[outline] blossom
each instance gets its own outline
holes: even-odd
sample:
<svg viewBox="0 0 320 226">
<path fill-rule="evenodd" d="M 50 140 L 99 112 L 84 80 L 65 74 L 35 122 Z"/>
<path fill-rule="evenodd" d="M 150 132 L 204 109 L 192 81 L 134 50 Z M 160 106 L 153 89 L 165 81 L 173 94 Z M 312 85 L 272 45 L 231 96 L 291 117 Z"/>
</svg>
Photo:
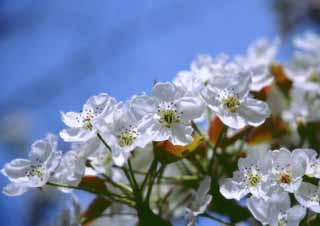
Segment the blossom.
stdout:
<svg viewBox="0 0 320 226">
<path fill-rule="evenodd" d="M 305 173 L 305 175 L 310 176 L 308 177 L 320 178 L 320 159 L 318 158 L 318 154 L 315 150 L 311 149 L 306 149 L 296 149 L 295 151 L 298 156 L 299 154 L 300 160 L 301 161 L 305 161 L 306 168 Z"/>
<path fill-rule="evenodd" d="M 121 166 L 123 165 L 128 157 L 130 152 L 137 148 L 143 148 L 152 141 L 152 137 L 146 132 L 148 128 L 146 127 L 146 123 L 139 114 L 135 114 L 135 112 L 131 110 L 131 103 L 134 103 L 137 97 L 133 97 L 130 101 L 128 101 L 122 106 L 118 108 L 114 111 L 113 118 L 112 122 L 107 124 L 108 129 L 103 135 L 106 139 L 112 151 L 112 157 L 116 165 Z"/>
<path fill-rule="evenodd" d="M 273 82 L 273 76 L 270 71 L 270 66 L 277 52 L 277 50 L 279 45 L 279 41 L 280 40 L 276 39 L 271 42 L 266 39 L 261 38 L 248 47 L 246 56 L 236 56 L 235 60 L 237 64 L 242 66 L 247 69 L 252 71 L 252 83 L 250 89 L 253 91 L 259 91 L 263 88 L 269 85 Z"/>
<path fill-rule="evenodd" d="M 320 43 L 320 36 L 313 33 L 307 33 L 302 36 L 295 38 L 293 44 L 298 50 L 294 53 L 293 62 L 285 67 L 286 75 L 294 81 L 294 85 L 300 88 L 304 89 L 308 91 L 313 91 L 319 93 L 320 83 L 320 69 L 319 65 L 320 61 L 320 53 L 319 49 Z"/>
<path fill-rule="evenodd" d="M 194 226 L 196 222 L 196 217 L 204 213 L 205 213 L 206 210 L 209 204 L 211 203 L 212 197 L 211 195 L 207 195 L 210 189 L 211 183 L 211 178 L 208 176 L 203 179 L 203 180 L 200 184 L 196 192 L 193 196 L 193 199 L 189 208 L 186 208 L 188 223 L 189 221 L 188 226 Z"/>
<path fill-rule="evenodd" d="M 103 143 L 97 138 L 96 139 L 92 139 L 89 141 L 80 145 L 79 149 L 84 151 L 85 152 L 91 152 L 88 158 L 92 167 L 96 172 L 101 173 L 108 175 L 111 173 L 111 167 L 113 162 L 111 153 Z"/>
<path fill-rule="evenodd" d="M 259 198 L 263 198 L 267 199 L 270 187 L 270 172 L 272 164 L 271 159 L 270 153 L 268 151 L 260 150 L 252 150 L 248 152 L 247 157 L 239 159 L 238 164 L 239 170 L 234 172 L 232 178 L 227 178 L 222 180 L 220 184 L 220 191 L 223 196 L 228 199 L 234 199 L 239 200 L 245 196 L 250 193 L 254 196 Z"/>
<path fill-rule="evenodd" d="M 300 204 L 305 207 L 308 208 L 317 213 L 320 213 L 320 185 L 317 186 L 313 184 L 306 182 L 302 182 L 301 186 L 300 186 L 298 191 L 294 194 L 296 196 L 295 197 Z"/>
<path fill-rule="evenodd" d="M 67 142 L 84 142 L 90 139 L 96 135 L 96 126 L 100 124 L 104 120 L 108 122 L 112 119 L 112 113 L 116 106 L 116 100 L 112 97 L 104 93 L 98 94 L 100 95 L 90 97 L 84 105 L 82 112 L 69 112 L 65 113 L 61 112 L 62 120 L 69 128 L 65 129 L 60 132 L 60 136 Z"/>
<path fill-rule="evenodd" d="M 279 150 L 275 150 L 271 152 L 273 162 L 272 167 L 273 180 L 276 185 L 277 186 L 285 191 L 290 192 L 294 192 L 298 189 L 301 184 L 303 177 L 305 173 L 306 167 L 305 161 L 301 160 L 301 155 L 295 150 L 292 152 L 285 148 L 280 148 Z"/>
<path fill-rule="evenodd" d="M 45 139 L 39 140 L 32 144 L 30 153 L 29 154 L 29 159 L 15 159 L 5 165 L 1 171 L 3 175 L 7 176 L 11 183 L 4 187 L 3 191 L 5 195 L 14 196 L 20 195 L 29 190 L 29 188 L 40 187 L 44 186 L 47 182 L 52 174 L 59 164 L 62 155 L 61 151 L 57 151 L 57 137 L 51 134 L 49 134 Z"/>
<path fill-rule="evenodd" d="M 241 70 L 240 69 L 234 74 L 228 74 L 224 77 L 220 76 L 210 81 L 202 93 L 203 98 L 210 108 L 214 111 L 224 124 L 232 128 L 239 129 L 245 127 L 246 125 L 257 126 L 261 125 L 270 114 L 268 105 L 264 102 L 253 98 L 249 95 L 251 80 L 250 72 Z"/>
<path fill-rule="evenodd" d="M 50 179 L 50 182 L 55 182 L 59 184 L 77 186 L 80 182 L 83 176 L 84 176 L 86 165 L 85 167 L 86 158 L 82 157 L 79 153 L 79 152 L 75 150 L 72 150 L 65 153 L 62 158 L 59 165 Z M 64 192 L 68 192 L 72 190 L 65 188 L 64 188 L 58 188 Z"/>
<path fill-rule="evenodd" d="M 81 226 L 81 222 L 80 224 L 81 218 L 81 210 L 79 201 L 75 195 L 72 195 L 72 202 L 71 206 L 67 209 L 63 210 L 62 214 L 60 216 L 57 221 L 51 226 Z"/>
<path fill-rule="evenodd" d="M 273 193 L 269 200 L 260 199 L 254 196 L 250 197 L 247 201 L 247 205 L 250 211 L 256 219 L 260 221 L 263 225 L 278 226 L 298 226 L 301 220 L 305 217 L 306 213 L 306 209 L 301 206 L 297 205 L 290 207 L 290 198 L 287 192 L 282 192 L 280 193 Z"/>
<path fill-rule="evenodd" d="M 287 111 L 283 112 L 283 116 L 287 121 L 292 122 L 301 122 L 305 123 L 310 122 L 320 121 L 320 95 L 314 92 L 305 91 L 305 90 L 297 87 L 292 89 L 290 94 L 291 100 L 290 107 Z"/>
<path fill-rule="evenodd" d="M 191 120 L 195 119 L 201 116 L 204 109 L 203 104 L 193 97 L 185 96 L 184 90 L 171 83 L 165 82 L 167 83 L 157 83 L 152 89 L 151 96 L 141 95 L 143 96 L 138 96 L 131 102 L 132 111 L 136 114 L 143 116 L 143 122 L 146 129 L 146 133 L 150 135 L 153 141 L 162 141 L 167 140 L 176 145 L 186 145 L 192 141 L 192 137 L 191 135 L 193 130 L 191 126 Z"/>
</svg>

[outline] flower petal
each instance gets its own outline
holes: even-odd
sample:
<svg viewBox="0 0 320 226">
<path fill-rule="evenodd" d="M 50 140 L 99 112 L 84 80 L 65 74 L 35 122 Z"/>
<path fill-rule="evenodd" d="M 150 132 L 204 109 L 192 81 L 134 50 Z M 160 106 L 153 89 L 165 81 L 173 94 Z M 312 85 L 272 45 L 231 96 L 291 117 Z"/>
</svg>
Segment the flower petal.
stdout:
<svg viewBox="0 0 320 226">
<path fill-rule="evenodd" d="M 11 184 L 8 184 L 4 187 L 2 192 L 6 195 L 9 196 L 17 196 L 21 195 L 29 190 L 29 188 L 18 184 L 13 183 L 9 183 Z"/>
<path fill-rule="evenodd" d="M 246 120 L 248 124 L 256 127 L 257 126 L 261 125 L 270 114 L 269 106 L 264 102 L 250 98 L 246 98 L 245 100 L 240 106 L 238 110 L 239 114 Z"/>
</svg>

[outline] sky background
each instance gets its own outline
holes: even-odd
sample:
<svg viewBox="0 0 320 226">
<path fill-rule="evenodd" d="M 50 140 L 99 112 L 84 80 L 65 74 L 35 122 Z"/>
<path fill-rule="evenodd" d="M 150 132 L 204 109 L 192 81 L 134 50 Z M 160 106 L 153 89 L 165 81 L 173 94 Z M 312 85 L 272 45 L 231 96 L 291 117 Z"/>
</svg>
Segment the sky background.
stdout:
<svg viewBox="0 0 320 226">
<path fill-rule="evenodd" d="M 198 54 L 205 53 L 216 55 L 222 52 L 232 55 L 245 53 L 247 46 L 259 37 L 274 38 L 281 35 L 279 31 L 279 21 L 271 0 L 161 0 L 118 1 L 114 0 L 57 0 L 53 1 L 35 0 L 0 0 L 0 133 L 0 167 L 13 158 L 26 156 L 33 141 L 42 138 L 49 132 L 58 133 L 64 126 L 60 119 L 59 111 L 80 110 L 88 97 L 105 91 L 119 100 L 124 100 L 135 94 L 149 91 L 154 81 L 171 81 L 178 71 L 188 69 L 191 62 Z M 20 197 L 12 198 L 0 194 L 0 226 L 35 226 L 40 223 L 52 221 L 57 213 L 56 209 L 61 208 L 61 194 L 45 198 L 38 192 L 31 192 Z M 318 26 L 307 18 L 302 22 L 283 39 L 283 44 L 277 58 L 280 61 L 287 59 L 291 50 L 289 38 L 293 35 L 308 29 L 318 30 Z M 9 181 L 1 174 L 0 179 L 0 188 Z M 85 203 L 92 197 L 82 194 L 82 199 Z M 206 220 L 200 220 L 198 225 L 208 225 Z M 68 147 L 62 144 L 62 148 Z"/>
</svg>

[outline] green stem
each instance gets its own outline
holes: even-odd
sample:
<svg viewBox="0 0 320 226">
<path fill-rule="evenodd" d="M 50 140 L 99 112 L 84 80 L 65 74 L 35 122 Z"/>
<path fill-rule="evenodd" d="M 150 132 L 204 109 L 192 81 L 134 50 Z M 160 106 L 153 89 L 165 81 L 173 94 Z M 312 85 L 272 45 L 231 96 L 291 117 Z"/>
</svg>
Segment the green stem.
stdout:
<svg viewBox="0 0 320 226">
<path fill-rule="evenodd" d="M 92 188 L 79 186 L 74 186 L 70 185 L 62 184 L 51 182 L 47 182 L 47 186 L 48 185 L 56 187 L 66 188 L 80 190 L 95 194 L 100 196 L 104 196 L 105 198 L 111 200 L 109 201 L 114 201 L 122 203 L 132 207 L 134 204 L 131 199 L 130 201 L 128 198 L 128 197 L 121 196 L 117 194 L 112 193 L 108 191 L 99 192 Z"/>
<path fill-rule="evenodd" d="M 218 148 L 220 144 L 223 139 L 225 133 L 227 129 L 227 128 L 224 124 L 221 130 L 217 140 L 213 148 L 212 149 L 212 156 L 208 166 L 208 172 L 209 176 L 211 173 L 211 169 L 212 171 L 215 156 L 217 148 Z"/>
<path fill-rule="evenodd" d="M 158 172 L 156 171 L 158 163 L 158 160 L 156 163 L 155 169 L 154 167 L 152 174 L 151 172 L 151 177 L 149 181 L 148 191 L 147 192 L 145 200 L 145 202 L 149 207 L 150 195 L 151 195 L 153 186 L 156 179 L 158 175 L 160 175 L 161 172 L 164 166 L 165 165 L 161 165 L 161 167 Z"/>
<path fill-rule="evenodd" d="M 205 213 L 201 215 L 199 215 L 210 219 L 211 219 L 222 224 L 230 226 L 233 226 L 233 224 L 226 222 L 218 218 L 208 214 L 209 213 Z"/>
<path fill-rule="evenodd" d="M 147 173 L 140 173 L 146 176 L 145 177 L 142 183 L 141 187 L 141 191 L 143 191 L 146 183 L 150 176 L 151 172 L 153 172 L 154 169 L 157 165 L 157 160 L 154 158 L 151 164 Z M 134 171 L 135 173 L 139 174 L 141 174 L 136 171 Z"/>
<path fill-rule="evenodd" d="M 103 138 L 99 132 L 97 132 L 97 136 L 99 139 L 111 153 L 111 150 L 112 152 L 111 148 Z"/>
<path fill-rule="evenodd" d="M 102 174 L 102 175 L 106 181 L 113 185 L 113 186 L 118 188 L 124 192 L 125 193 L 129 195 L 132 195 L 133 192 L 131 188 L 128 186 L 122 183 L 113 181 L 111 178 L 104 174 Z"/>
</svg>

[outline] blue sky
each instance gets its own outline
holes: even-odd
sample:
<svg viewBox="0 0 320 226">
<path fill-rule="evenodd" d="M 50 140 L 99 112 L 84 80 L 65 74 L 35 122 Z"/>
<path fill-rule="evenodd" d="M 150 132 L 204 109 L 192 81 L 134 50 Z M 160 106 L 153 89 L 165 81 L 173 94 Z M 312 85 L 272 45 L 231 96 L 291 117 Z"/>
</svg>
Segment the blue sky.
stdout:
<svg viewBox="0 0 320 226">
<path fill-rule="evenodd" d="M 84 101 L 90 96 L 104 91 L 120 100 L 124 100 L 132 95 L 149 91 L 154 80 L 161 81 L 171 80 L 179 70 L 188 69 L 190 63 L 198 54 L 207 53 L 214 55 L 224 52 L 231 55 L 244 53 L 249 43 L 262 36 L 273 38 L 278 35 L 275 14 L 268 1 L 231 0 L 227 1 L 209 0 L 192 0 L 188 1 L 178 0 L 144 0 L 136 1 L 62 0 L 48 1 L 34 0 L 12 1 L 0 1 L 0 15 L 4 18 L 0 32 L 0 72 L 1 76 L 0 115 L 2 119 L 16 112 L 26 116 L 28 123 L 22 123 L 23 145 L 18 148 L 2 139 L 0 146 L 0 166 L 13 158 L 25 156 L 31 143 L 49 132 L 58 133 L 63 127 L 58 111 L 80 110 Z M 18 198 L 11 198 L 0 195 L 0 225 L 27 226 L 28 207 L 33 194 L 28 194 Z M 286 42 L 278 59 L 285 59 L 290 50 Z M 0 175 L 0 186 L 6 185 L 7 180 Z M 204 220 L 201 225 L 206 225 Z"/>
</svg>

